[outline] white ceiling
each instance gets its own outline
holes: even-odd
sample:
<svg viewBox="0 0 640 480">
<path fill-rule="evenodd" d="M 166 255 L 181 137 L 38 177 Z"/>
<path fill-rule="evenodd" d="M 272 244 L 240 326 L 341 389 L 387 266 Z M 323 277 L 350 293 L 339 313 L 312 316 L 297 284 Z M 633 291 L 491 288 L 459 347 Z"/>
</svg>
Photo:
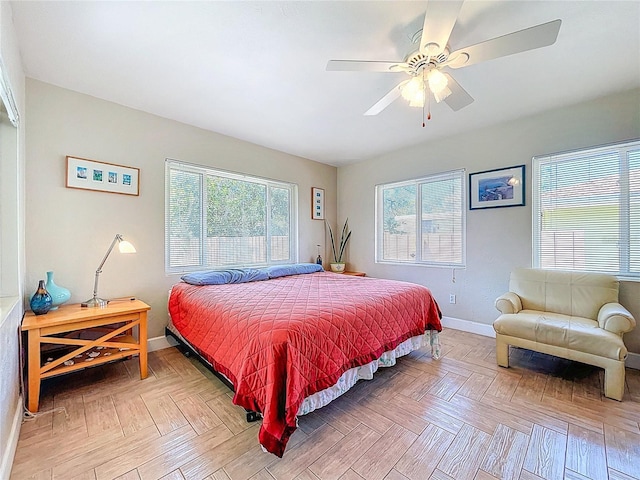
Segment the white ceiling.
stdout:
<svg viewBox="0 0 640 480">
<path fill-rule="evenodd" d="M 640 86 L 640 1 L 467 1 L 462 7 L 449 43 L 453 50 L 558 18 L 563 22 L 555 45 L 449 71 L 476 101 L 457 113 L 444 104 L 432 105 L 432 119 L 422 128 L 421 109 L 410 107 L 401 98 L 377 116 L 365 117 L 363 113 L 405 77 L 402 73 L 325 72 L 329 59 L 401 61 L 412 50 L 411 38 L 422 26 L 426 1 L 186 2 L 39 1 L 11 2 L 26 75 L 42 81 L 285 152 L 338 166 L 369 158 L 397 149 L 615 92 Z"/>
</svg>

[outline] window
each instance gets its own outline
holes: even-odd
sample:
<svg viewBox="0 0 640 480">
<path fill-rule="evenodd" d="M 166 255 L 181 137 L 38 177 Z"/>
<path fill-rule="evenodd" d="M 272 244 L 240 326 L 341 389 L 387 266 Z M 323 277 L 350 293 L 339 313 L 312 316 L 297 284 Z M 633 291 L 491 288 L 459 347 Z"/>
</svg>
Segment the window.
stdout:
<svg viewBox="0 0 640 480">
<path fill-rule="evenodd" d="M 19 185 L 20 176 L 18 154 L 18 138 L 19 116 L 12 90 L 9 82 L 7 69 L 0 58 L 0 326 L 4 320 L 8 305 L 12 306 L 18 301 L 20 278 L 19 268 L 20 248 L 19 222 L 20 214 Z"/>
<path fill-rule="evenodd" d="M 401 182 L 376 186 L 376 262 L 383 263 L 418 264 L 436 266 L 464 266 L 465 260 L 465 215 L 464 169 Z"/>
<path fill-rule="evenodd" d="M 166 271 L 171 273 L 208 268 L 227 268 L 292 263 L 297 262 L 297 186 L 292 184 L 211 169 L 167 160 L 166 165 L 166 217 L 165 221 Z"/>
<path fill-rule="evenodd" d="M 544 268 L 604 272 L 625 277 L 640 277 L 640 140 L 607 146 L 533 158 L 533 266 Z"/>
</svg>

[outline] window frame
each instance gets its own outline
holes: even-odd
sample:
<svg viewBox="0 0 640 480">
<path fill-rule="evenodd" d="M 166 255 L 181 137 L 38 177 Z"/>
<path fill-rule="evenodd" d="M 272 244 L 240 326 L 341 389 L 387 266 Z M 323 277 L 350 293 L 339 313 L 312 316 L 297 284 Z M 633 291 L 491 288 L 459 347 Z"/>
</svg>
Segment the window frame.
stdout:
<svg viewBox="0 0 640 480">
<path fill-rule="evenodd" d="M 21 253 L 20 240 L 20 190 L 19 181 L 21 177 L 20 168 L 20 138 L 23 127 L 9 77 L 9 73 L 0 55 L 0 84 L 1 120 L 0 135 L 1 139 L 0 158 L 0 202 L 2 206 L 0 210 L 0 325 L 2 325 L 10 312 L 20 302 L 20 257 Z"/>
<path fill-rule="evenodd" d="M 609 274 L 621 279 L 632 281 L 640 281 L 640 272 L 634 273 L 630 271 L 631 263 L 631 226 L 630 209 L 632 193 L 630 187 L 629 152 L 640 150 L 640 139 L 633 139 L 608 144 L 588 147 L 549 154 L 534 156 L 532 160 L 532 267 L 541 269 L 542 261 L 541 251 L 542 227 L 541 223 L 542 215 L 540 193 L 540 186 L 541 165 L 556 164 L 584 157 L 591 157 L 615 151 L 617 155 L 620 191 L 618 204 L 619 212 L 618 228 L 619 232 L 618 243 L 618 257 L 619 271 L 605 270 L 557 268 L 545 266 L 544 268 L 582 272 L 592 272 Z"/>
<path fill-rule="evenodd" d="M 165 274 L 170 275 L 205 270 L 217 270 L 248 267 L 261 267 L 271 265 L 290 264 L 297 263 L 299 258 L 298 237 L 298 186 L 294 183 L 230 171 L 213 167 L 188 163 L 173 159 L 165 158 Z M 265 237 L 266 262 L 243 264 L 210 265 L 206 263 L 207 213 L 207 194 L 206 181 L 208 176 L 214 176 L 266 186 L 265 223 L 266 239 Z M 170 174 L 171 170 L 192 173 L 200 175 L 200 224 L 199 253 L 200 261 L 198 265 L 191 265 L 171 266 L 170 231 L 170 215 L 171 195 Z M 271 187 L 286 189 L 289 193 L 289 250 L 290 254 L 288 259 L 275 261 L 271 260 L 271 252 L 270 217 L 269 213 L 271 205 L 269 201 Z"/>
<path fill-rule="evenodd" d="M 457 169 L 445 172 L 441 172 L 407 180 L 379 184 L 375 186 L 375 264 L 416 266 L 442 268 L 466 268 L 466 248 L 467 180 L 466 169 Z M 422 230 L 421 226 L 422 212 L 422 193 L 423 185 L 436 181 L 458 179 L 460 191 L 460 262 L 439 262 L 422 260 Z M 416 260 L 391 260 L 383 258 L 384 218 L 384 210 L 383 193 L 385 189 L 402 187 L 411 185 L 416 185 L 416 245 Z"/>
</svg>

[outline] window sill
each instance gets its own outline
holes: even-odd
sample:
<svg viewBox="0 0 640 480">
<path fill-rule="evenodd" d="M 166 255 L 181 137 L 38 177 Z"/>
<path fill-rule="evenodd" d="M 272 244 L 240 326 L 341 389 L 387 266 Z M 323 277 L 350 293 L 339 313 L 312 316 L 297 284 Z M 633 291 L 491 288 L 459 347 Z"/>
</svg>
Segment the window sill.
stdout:
<svg viewBox="0 0 640 480">
<path fill-rule="evenodd" d="M 466 269 L 466 264 L 450 264 L 442 263 L 442 264 L 422 262 L 396 261 L 386 260 L 375 260 L 375 264 L 386 265 L 402 266 L 415 267 L 413 266 L 422 267 L 444 268 L 449 269 Z"/>
<path fill-rule="evenodd" d="M 20 300 L 18 296 L 7 296 L 5 297 L 0 297 L 0 327 L 3 325 L 5 321 L 19 304 L 19 300 Z"/>
</svg>

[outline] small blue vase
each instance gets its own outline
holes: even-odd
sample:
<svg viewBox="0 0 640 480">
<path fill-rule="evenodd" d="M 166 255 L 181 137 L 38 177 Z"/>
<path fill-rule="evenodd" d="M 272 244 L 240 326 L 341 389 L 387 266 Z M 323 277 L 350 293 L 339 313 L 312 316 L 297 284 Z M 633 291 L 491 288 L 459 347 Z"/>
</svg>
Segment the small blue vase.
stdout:
<svg viewBox="0 0 640 480">
<path fill-rule="evenodd" d="M 47 292 L 44 280 L 40 280 L 38 288 L 34 295 L 32 297 L 30 302 L 30 306 L 35 315 L 40 315 L 45 314 L 51 309 L 52 305 L 52 299 L 51 295 Z"/>
<path fill-rule="evenodd" d="M 63 287 L 56 285 L 54 281 L 54 271 L 48 271 L 47 276 L 46 289 L 52 299 L 52 305 L 51 310 L 56 310 L 58 306 L 66 302 L 70 299 L 71 295 L 70 291 Z"/>
</svg>

